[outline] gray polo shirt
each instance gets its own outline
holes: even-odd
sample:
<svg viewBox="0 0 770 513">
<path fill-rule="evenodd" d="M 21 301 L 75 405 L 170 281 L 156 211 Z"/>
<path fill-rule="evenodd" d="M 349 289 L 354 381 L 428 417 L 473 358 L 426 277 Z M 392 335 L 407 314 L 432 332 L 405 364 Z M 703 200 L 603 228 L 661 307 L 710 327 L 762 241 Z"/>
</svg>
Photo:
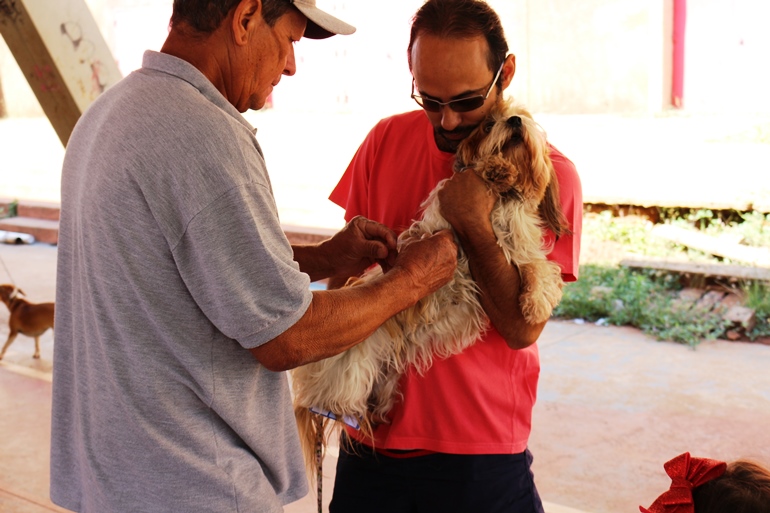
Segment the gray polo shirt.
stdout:
<svg viewBox="0 0 770 513">
<path fill-rule="evenodd" d="M 284 504 L 305 496 L 307 487 L 286 374 L 272 372 L 259 365 L 249 351 L 281 334 L 303 315 L 312 299 L 308 276 L 300 272 L 280 225 L 265 162 L 253 128 L 198 70 L 186 62 L 162 53 L 146 52 L 142 67 L 108 90 L 82 115 L 67 146 L 62 175 L 62 205 L 58 253 L 54 364 L 51 470 L 51 499 L 60 506 L 83 512 L 279 512 Z"/>
</svg>

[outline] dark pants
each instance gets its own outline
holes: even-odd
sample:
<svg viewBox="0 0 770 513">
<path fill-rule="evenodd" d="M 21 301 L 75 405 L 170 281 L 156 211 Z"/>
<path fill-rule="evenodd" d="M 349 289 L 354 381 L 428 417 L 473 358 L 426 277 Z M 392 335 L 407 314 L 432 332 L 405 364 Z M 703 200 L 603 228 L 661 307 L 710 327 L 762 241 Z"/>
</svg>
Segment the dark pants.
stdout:
<svg viewBox="0 0 770 513">
<path fill-rule="evenodd" d="M 455 455 L 438 453 L 412 457 L 393 457 L 385 456 L 357 443 L 345 441 L 341 444 L 330 513 L 543 513 L 542 504 L 534 483 L 531 470 L 532 456 L 529 451 L 512 455 Z"/>
</svg>

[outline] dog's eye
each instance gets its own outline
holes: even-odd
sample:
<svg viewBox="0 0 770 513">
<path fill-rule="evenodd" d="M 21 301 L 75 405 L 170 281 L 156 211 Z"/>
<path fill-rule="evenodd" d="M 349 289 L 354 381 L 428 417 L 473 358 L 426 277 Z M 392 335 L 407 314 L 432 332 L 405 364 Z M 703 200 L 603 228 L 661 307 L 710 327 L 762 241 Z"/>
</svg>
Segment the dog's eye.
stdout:
<svg viewBox="0 0 770 513">
<path fill-rule="evenodd" d="M 490 121 L 485 124 L 483 129 L 486 134 L 490 133 L 495 123 L 492 121 Z"/>
</svg>

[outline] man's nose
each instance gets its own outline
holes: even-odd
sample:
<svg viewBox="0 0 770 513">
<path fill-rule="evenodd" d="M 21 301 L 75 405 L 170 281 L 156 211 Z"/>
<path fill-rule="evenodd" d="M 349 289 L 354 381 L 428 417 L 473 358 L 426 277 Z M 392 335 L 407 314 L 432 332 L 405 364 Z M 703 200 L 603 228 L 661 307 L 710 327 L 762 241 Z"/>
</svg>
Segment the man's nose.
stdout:
<svg viewBox="0 0 770 513">
<path fill-rule="evenodd" d="M 441 127 L 446 130 L 452 130 L 461 124 L 462 117 L 460 113 L 456 112 L 446 105 L 442 105 L 441 108 Z"/>
<path fill-rule="evenodd" d="M 294 50 L 294 46 L 292 45 L 289 53 L 287 56 L 285 67 L 282 74 L 289 76 L 293 76 L 296 72 L 296 64 Z"/>
</svg>

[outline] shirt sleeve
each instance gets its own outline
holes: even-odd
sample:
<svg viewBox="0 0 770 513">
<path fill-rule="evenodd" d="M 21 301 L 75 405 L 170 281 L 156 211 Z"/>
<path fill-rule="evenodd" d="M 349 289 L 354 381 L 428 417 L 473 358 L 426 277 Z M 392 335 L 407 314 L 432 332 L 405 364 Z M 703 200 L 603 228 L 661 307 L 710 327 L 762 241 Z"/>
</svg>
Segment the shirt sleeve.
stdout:
<svg viewBox="0 0 770 513">
<path fill-rule="evenodd" d="M 577 280 L 579 275 L 579 261 L 582 227 L 583 202 L 582 195 L 582 185 L 575 166 L 572 162 L 557 150 L 552 147 L 551 158 L 558 181 L 562 211 L 568 221 L 570 233 L 559 238 L 555 243 L 549 258 L 559 264 L 562 270 L 562 277 L 565 282 L 572 282 Z"/>
<path fill-rule="evenodd" d="M 189 224 L 181 241 L 174 249 L 174 257 L 185 284 L 206 317 L 225 335 L 236 340 L 245 348 L 253 348 L 273 339 L 297 322 L 304 314 L 312 299 L 309 276 L 301 272 L 298 265 L 293 259 L 293 251 L 280 226 L 271 193 L 261 184 L 251 183 L 235 187 L 199 212 Z"/>
</svg>

